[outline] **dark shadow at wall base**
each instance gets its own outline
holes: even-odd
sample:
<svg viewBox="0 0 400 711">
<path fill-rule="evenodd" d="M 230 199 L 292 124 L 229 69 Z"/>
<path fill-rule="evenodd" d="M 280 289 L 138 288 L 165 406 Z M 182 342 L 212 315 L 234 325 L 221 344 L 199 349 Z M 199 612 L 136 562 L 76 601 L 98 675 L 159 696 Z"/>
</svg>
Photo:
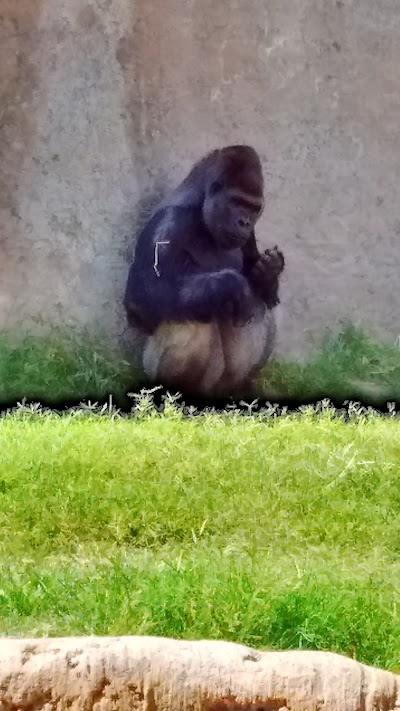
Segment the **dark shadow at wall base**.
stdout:
<svg viewBox="0 0 400 711">
<path fill-rule="evenodd" d="M 277 417 L 284 412 L 295 413 L 305 407 L 310 407 L 317 411 L 328 405 L 346 416 L 352 404 L 362 409 L 372 409 L 383 414 L 400 410 L 400 400 L 370 400 L 351 395 L 343 399 L 337 399 L 324 392 L 309 398 L 284 397 L 280 398 L 268 398 L 265 394 L 258 398 L 253 394 L 249 397 L 244 396 L 211 398 L 201 397 L 169 391 L 160 386 L 150 387 L 144 382 L 124 396 L 111 394 L 107 397 L 101 398 L 89 394 L 84 398 L 44 398 L 37 400 L 20 397 L 0 401 L 0 412 L 5 413 L 22 405 L 33 409 L 38 406 L 60 413 L 79 408 L 98 412 L 102 409 L 106 413 L 116 409 L 122 414 L 128 415 L 137 409 L 137 404 L 146 400 L 161 413 L 167 406 L 172 404 L 183 411 L 184 415 L 214 411 L 219 412 L 236 410 L 245 415 L 256 414 L 266 410 L 272 411 Z"/>
<path fill-rule="evenodd" d="M 167 395 L 165 388 L 153 388 L 148 382 L 139 366 L 138 352 L 128 340 L 123 347 L 115 347 L 99 334 L 77 333 L 71 334 L 59 331 L 45 337 L 23 336 L 15 340 L 5 334 L 0 339 L 0 409 L 13 408 L 23 400 L 57 410 L 79 406 L 83 401 L 89 408 L 95 403 L 110 407 L 110 403 L 124 412 L 131 412 L 140 398 L 143 388 L 157 407 L 162 407 Z M 342 408 L 350 400 L 383 412 L 388 412 L 388 403 L 400 404 L 400 350 L 396 347 L 377 343 L 351 325 L 337 334 L 332 334 L 308 363 L 272 359 L 256 382 L 243 388 L 242 392 L 221 397 L 205 398 L 185 393 L 177 400 L 188 408 L 221 410 L 236 407 L 248 412 L 263 409 L 268 402 L 293 411 L 304 405 L 314 405 L 328 398 L 336 408 Z M 170 391 L 169 401 L 181 390 L 177 387 Z"/>
<path fill-rule="evenodd" d="M 276 414 L 283 410 L 294 413 L 300 409 L 309 406 L 314 408 L 327 403 L 336 410 L 347 410 L 350 403 L 356 403 L 362 408 L 371 408 L 384 414 L 391 409 L 398 410 L 400 406 L 400 400 L 390 400 L 388 408 L 388 401 L 383 399 L 373 401 L 350 395 L 342 399 L 335 398 L 324 392 L 308 398 L 284 397 L 269 397 L 265 393 L 258 396 L 253 392 L 247 396 L 243 395 L 235 397 L 201 397 L 188 394 L 169 393 L 163 388 L 151 390 L 151 395 L 155 406 L 162 409 L 166 401 L 175 402 L 189 412 L 193 409 L 201 412 L 212 409 L 219 411 L 237 409 L 246 414 L 254 414 L 272 406 L 276 406 Z"/>
</svg>

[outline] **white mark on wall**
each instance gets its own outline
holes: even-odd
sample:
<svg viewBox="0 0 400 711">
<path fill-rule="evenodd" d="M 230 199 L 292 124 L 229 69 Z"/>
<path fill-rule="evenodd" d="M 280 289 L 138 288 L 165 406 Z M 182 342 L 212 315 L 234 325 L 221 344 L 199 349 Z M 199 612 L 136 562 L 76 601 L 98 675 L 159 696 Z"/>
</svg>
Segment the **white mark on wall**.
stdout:
<svg viewBox="0 0 400 711">
<path fill-rule="evenodd" d="M 350 233 L 350 228 L 349 226 L 344 220 L 337 216 L 335 216 L 334 219 L 335 222 L 338 223 L 343 233 Z"/>
<path fill-rule="evenodd" d="M 231 35 L 234 36 L 232 31 L 233 25 L 229 25 L 226 29 L 226 35 L 223 40 L 221 44 L 219 59 L 220 81 L 220 86 L 229 86 L 238 81 L 243 77 L 243 73 L 235 73 L 226 78 L 225 65 L 225 54 Z"/>
<path fill-rule="evenodd" d="M 210 96 L 210 100 L 211 102 L 215 102 L 219 100 L 221 98 L 222 94 L 221 88 L 217 87 L 211 90 Z"/>
<path fill-rule="evenodd" d="M 331 110 L 337 110 L 339 105 L 339 96 L 338 92 L 335 91 L 331 96 L 331 100 L 330 104 Z"/>
<path fill-rule="evenodd" d="M 223 88 L 228 87 L 239 81 L 243 78 L 243 73 L 231 73 L 227 78 L 226 76 L 225 55 L 232 32 L 233 25 L 229 25 L 225 31 L 225 35 L 220 46 L 218 60 L 219 77 L 218 79 L 219 83 L 210 90 L 210 102 L 215 103 L 223 98 Z"/>
<path fill-rule="evenodd" d="M 360 137 L 352 135 L 351 139 L 354 145 L 356 146 L 357 150 L 357 154 L 353 160 L 358 161 L 363 157 L 365 152 L 364 143 L 362 139 Z"/>
<path fill-rule="evenodd" d="M 277 37 L 272 40 L 272 44 L 265 49 L 267 56 L 269 56 L 274 52 L 279 49 L 281 49 L 285 47 L 287 41 L 287 37 Z"/>
<path fill-rule="evenodd" d="M 321 84 L 323 83 L 323 79 L 321 77 L 317 77 L 315 80 L 315 90 L 317 94 L 319 93 Z"/>
</svg>

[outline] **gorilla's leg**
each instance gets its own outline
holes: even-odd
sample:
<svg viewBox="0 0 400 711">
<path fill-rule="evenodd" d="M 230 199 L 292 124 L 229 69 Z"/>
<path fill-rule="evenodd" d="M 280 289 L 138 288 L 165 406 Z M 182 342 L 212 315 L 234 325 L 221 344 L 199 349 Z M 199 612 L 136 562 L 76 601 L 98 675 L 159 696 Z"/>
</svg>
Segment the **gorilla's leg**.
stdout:
<svg viewBox="0 0 400 711">
<path fill-rule="evenodd" d="M 148 339 L 145 345 L 143 355 L 143 365 L 146 374 L 151 381 L 184 393 L 203 395 L 213 393 L 224 372 L 225 367 L 221 339 L 218 326 L 214 323 L 202 323 L 201 322 L 163 322 Z"/>
<path fill-rule="evenodd" d="M 235 326 L 231 324 L 221 324 L 220 331 L 225 365 L 225 369 L 222 377 L 218 384 L 218 390 L 233 395 L 237 390 L 244 391 L 249 390 L 251 384 L 266 364 L 272 353 L 276 338 L 276 320 L 274 311 L 265 308 L 264 304 L 260 304 L 252 320 L 244 326 Z"/>
<path fill-rule="evenodd" d="M 235 326 L 231 323 L 163 322 L 147 340 L 143 353 L 143 364 L 145 372 L 150 381 L 183 393 L 202 396 L 224 396 L 235 395 L 238 391 L 245 394 L 249 392 L 251 384 L 269 359 L 275 343 L 276 333 L 275 313 L 259 303 L 256 313 L 250 322 L 243 326 Z"/>
</svg>

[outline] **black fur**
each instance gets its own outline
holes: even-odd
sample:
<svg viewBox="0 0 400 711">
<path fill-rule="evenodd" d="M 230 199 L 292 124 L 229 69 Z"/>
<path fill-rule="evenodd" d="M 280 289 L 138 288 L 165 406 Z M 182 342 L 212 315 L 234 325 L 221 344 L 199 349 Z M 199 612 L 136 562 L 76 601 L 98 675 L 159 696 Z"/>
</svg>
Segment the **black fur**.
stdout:
<svg viewBox="0 0 400 711">
<path fill-rule="evenodd" d="M 262 169 L 258 154 L 250 146 L 230 146 L 213 152 L 197 163 L 176 190 L 160 203 L 137 239 L 134 261 L 130 268 L 124 299 L 129 324 L 142 330 L 145 337 L 142 356 L 144 370 L 150 381 L 206 396 L 238 391 L 255 378 L 270 357 L 275 342 L 276 328 L 274 309 L 279 302 L 278 292 L 279 278 L 284 266 L 284 258 L 277 248 L 260 253 L 256 244 L 255 227 L 264 206 Z"/>
<path fill-rule="evenodd" d="M 284 258 L 276 247 L 261 254 L 258 249 L 254 231 L 263 207 L 263 180 L 261 166 L 257 153 L 249 146 L 230 146 L 213 152 L 198 162 L 178 188 L 160 204 L 137 239 L 134 261 L 130 268 L 125 292 L 124 303 L 129 324 L 141 330 L 150 337 L 164 321 L 197 322 L 242 325 L 251 319 L 254 314 L 274 309 L 279 302 L 278 292 L 280 275 L 284 267 Z"/>
<path fill-rule="evenodd" d="M 134 261 L 130 268 L 124 302 L 130 323 L 152 333 L 163 320 L 194 320 L 206 322 L 231 315 L 238 322 L 247 320 L 251 314 L 253 296 L 243 269 L 243 256 L 240 249 L 226 250 L 216 247 L 211 236 L 201 218 L 201 211 L 197 208 L 172 207 L 164 209 L 155 214 L 139 236 L 136 247 Z M 155 242 L 170 242 L 165 245 L 159 244 L 158 265 L 155 264 Z"/>
<path fill-rule="evenodd" d="M 259 215 L 251 206 L 247 212 L 240 197 L 230 195 L 231 189 L 247 190 L 251 198 L 262 200 L 262 175 L 257 154 L 248 147 L 235 146 L 215 152 L 196 165 L 188 177 L 171 197 L 162 203 L 138 237 L 133 264 L 130 268 L 124 299 L 124 303 L 129 323 L 151 334 L 161 322 L 168 320 L 182 321 L 190 320 L 205 322 L 230 319 L 235 323 L 244 323 L 250 318 L 261 299 L 269 310 L 279 303 L 278 292 L 279 276 L 284 266 L 283 256 L 276 249 L 260 254 L 256 244 L 254 227 Z M 158 264 L 156 258 L 156 243 L 168 242 L 158 246 Z M 249 164 L 251 171 L 248 177 L 244 171 Z"/>
</svg>

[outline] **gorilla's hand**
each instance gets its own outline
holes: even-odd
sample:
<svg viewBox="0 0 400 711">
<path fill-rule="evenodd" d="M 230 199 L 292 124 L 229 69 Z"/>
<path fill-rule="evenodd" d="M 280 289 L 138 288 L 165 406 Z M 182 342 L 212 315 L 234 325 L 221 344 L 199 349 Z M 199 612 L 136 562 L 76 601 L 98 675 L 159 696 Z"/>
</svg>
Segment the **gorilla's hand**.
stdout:
<svg viewBox="0 0 400 711">
<path fill-rule="evenodd" d="M 273 249 L 266 249 L 264 253 L 260 255 L 259 259 L 257 260 L 252 268 L 249 276 L 251 281 L 254 286 L 258 285 L 262 286 L 264 282 L 272 279 L 276 279 L 284 270 L 285 262 L 283 254 L 279 251 L 276 245 Z"/>
<path fill-rule="evenodd" d="M 250 284 L 255 294 L 264 301 L 268 308 L 273 308 L 279 304 L 278 290 L 279 286 L 279 278 L 285 266 L 285 261 L 282 253 L 275 246 L 274 248 L 265 250 L 264 254 L 261 254 L 250 270 L 248 276 Z"/>
</svg>

